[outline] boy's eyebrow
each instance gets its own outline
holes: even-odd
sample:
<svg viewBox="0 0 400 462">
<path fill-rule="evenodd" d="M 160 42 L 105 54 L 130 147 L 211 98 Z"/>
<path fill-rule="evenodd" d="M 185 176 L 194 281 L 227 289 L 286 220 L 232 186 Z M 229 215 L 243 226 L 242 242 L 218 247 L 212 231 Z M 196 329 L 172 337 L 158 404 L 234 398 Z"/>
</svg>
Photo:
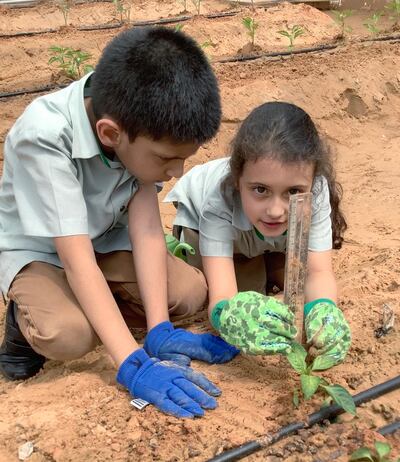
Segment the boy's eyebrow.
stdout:
<svg viewBox="0 0 400 462">
<path fill-rule="evenodd" d="M 177 159 L 186 160 L 187 157 L 185 156 L 179 157 L 181 156 L 175 155 L 169 156 L 159 152 L 153 151 L 152 153 L 156 155 L 161 158 L 170 160 Z"/>
</svg>

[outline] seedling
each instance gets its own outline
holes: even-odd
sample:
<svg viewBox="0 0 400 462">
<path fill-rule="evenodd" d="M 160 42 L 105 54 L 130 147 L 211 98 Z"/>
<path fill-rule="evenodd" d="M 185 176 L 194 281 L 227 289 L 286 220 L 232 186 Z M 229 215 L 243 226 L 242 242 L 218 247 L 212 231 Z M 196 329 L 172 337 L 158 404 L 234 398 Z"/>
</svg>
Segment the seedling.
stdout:
<svg viewBox="0 0 400 462">
<path fill-rule="evenodd" d="M 178 32 L 182 30 L 184 26 L 184 24 L 179 23 L 181 24 L 176 24 L 174 27 L 174 32 Z"/>
<path fill-rule="evenodd" d="M 363 447 L 358 449 L 352 453 L 349 462 L 389 462 L 393 459 L 389 459 L 391 448 L 390 444 L 382 442 L 376 441 L 374 443 L 374 450 L 367 447 Z M 400 458 L 398 458 L 396 462 L 400 462 Z"/>
<path fill-rule="evenodd" d="M 125 6 L 123 0 L 112 0 L 114 5 L 116 15 L 118 16 L 119 14 L 119 22 L 122 24 L 124 20 L 123 15 L 124 17 L 125 11 Z"/>
<path fill-rule="evenodd" d="M 65 75 L 72 80 L 78 79 L 87 73 L 93 70 L 93 66 L 87 63 L 92 57 L 90 53 L 68 47 L 53 46 L 48 49 L 54 55 L 49 60 L 47 64 L 58 63 L 58 66 Z"/>
<path fill-rule="evenodd" d="M 363 24 L 371 34 L 375 35 L 379 34 L 380 30 L 377 26 L 378 24 L 379 19 L 383 16 L 383 12 L 375 12 L 371 17 L 367 18 L 366 22 L 364 23 Z"/>
<path fill-rule="evenodd" d="M 255 37 L 256 31 L 259 26 L 259 24 L 253 19 L 255 18 L 246 17 L 242 19 L 242 24 L 244 25 L 247 30 L 247 32 L 251 39 L 251 43 L 254 47 Z"/>
<path fill-rule="evenodd" d="M 392 16 L 389 16 L 390 19 L 395 21 L 394 26 L 395 24 L 396 27 L 400 20 L 400 0 L 392 0 L 384 7 L 389 11 Z"/>
<path fill-rule="evenodd" d="M 344 10 L 340 11 L 333 11 L 335 17 L 334 18 L 335 22 L 341 27 L 341 37 L 344 37 L 345 33 L 345 32 L 349 32 L 353 31 L 351 27 L 346 25 L 345 20 L 349 17 L 353 15 L 353 10 Z"/>
<path fill-rule="evenodd" d="M 192 0 L 193 5 L 195 6 L 197 15 L 200 15 L 201 1 L 202 0 Z"/>
<path fill-rule="evenodd" d="M 288 48 L 290 52 L 291 51 L 292 51 L 294 46 L 294 42 L 296 38 L 304 34 L 306 32 L 305 31 L 302 27 L 298 25 L 294 25 L 291 29 L 287 28 L 286 30 L 281 30 L 277 32 L 279 34 L 288 38 L 289 42 Z"/>
<path fill-rule="evenodd" d="M 73 2 L 71 1 L 73 0 L 56 0 L 55 3 L 57 7 L 61 12 L 63 16 L 64 20 L 64 25 L 67 26 L 68 24 L 68 19 L 70 10 Z"/>
<path fill-rule="evenodd" d="M 304 400 L 309 399 L 319 390 L 327 394 L 340 406 L 346 411 L 354 415 L 356 414 L 356 408 L 352 397 L 345 388 L 337 384 L 330 384 L 323 378 L 312 373 L 315 371 L 322 371 L 331 368 L 335 363 L 330 357 L 322 355 L 310 360 L 307 355 L 307 351 L 299 343 L 293 342 L 291 351 L 287 356 L 288 361 L 296 372 L 300 375 L 301 389 Z M 294 393 L 293 400 L 294 405 L 297 406 L 299 402 L 298 390 L 296 389 Z"/>
</svg>

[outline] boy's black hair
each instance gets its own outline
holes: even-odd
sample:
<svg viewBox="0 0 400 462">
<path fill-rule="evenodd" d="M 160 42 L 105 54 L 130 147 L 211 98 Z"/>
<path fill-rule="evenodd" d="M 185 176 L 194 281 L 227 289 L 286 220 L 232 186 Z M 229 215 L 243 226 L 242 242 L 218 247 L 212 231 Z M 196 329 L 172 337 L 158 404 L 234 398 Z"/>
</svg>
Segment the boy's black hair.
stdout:
<svg viewBox="0 0 400 462">
<path fill-rule="evenodd" d="M 92 107 L 97 120 L 105 116 L 112 117 L 128 135 L 131 142 L 140 134 L 156 140 L 168 138 L 176 142 L 196 142 L 200 144 L 212 138 L 219 128 L 221 117 L 221 104 L 217 80 L 205 55 L 194 40 L 181 32 L 165 27 L 135 27 L 119 34 L 105 48 L 91 79 Z"/>
<path fill-rule="evenodd" d="M 325 177 L 329 186 L 333 240 L 333 249 L 341 248 L 343 240 L 343 235 L 348 226 L 340 207 L 340 203 L 342 196 L 342 186 L 337 182 L 331 154 L 329 147 L 319 134 L 317 129 L 310 116 L 302 109 L 296 105 L 284 102 L 268 102 L 254 109 L 244 120 L 231 144 L 231 157 L 230 162 L 231 176 L 228 180 L 237 186 L 239 178 L 242 174 L 244 165 L 247 161 L 254 162 L 261 158 L 272 158 L 284 163 L 308 162 L 314 165 L 314 176 L 321 175 Z"/>
</svg>

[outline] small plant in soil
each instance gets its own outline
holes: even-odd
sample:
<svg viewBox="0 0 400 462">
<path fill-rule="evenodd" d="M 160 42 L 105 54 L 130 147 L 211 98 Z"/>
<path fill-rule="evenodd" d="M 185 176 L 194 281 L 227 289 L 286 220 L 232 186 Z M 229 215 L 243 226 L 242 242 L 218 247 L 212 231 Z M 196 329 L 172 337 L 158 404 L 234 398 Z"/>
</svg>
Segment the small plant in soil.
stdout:
<svg viewBox="0 0 400 462">
<path fill-rule="evenodd" d="M 90 53 L 83 51 L 74 49 L 70 47 L 53 46 L 48 49 L 54 55 L 49 58 L 48 64 L 57 63 L 60 70 L 65 76 L 72 80 L 78 79 L 87 73 L 93 70 L 93 66 L 88 63 L 92 56 Z"/>
<path fill-rule="evenodd" d="M 119 18 L 121 24 L 125 21 L 129 23 L 130 21 L 132 4 L 132 0 L 112 0 L 115 8 L 116 14 Z"/>
<path fill-rule="evenodd" d="M 184 24 L 180 23 L 181 24 L 176 24 L 174 27 L 174 32 L 177 32 L 182 31 L 182 30 L 184 26 Z"/>
<path fill-rule="evenodd" d="M 254 46 L 255 42 L 255 37 L 256 31 L 259 26 L 259 25 L 255 20 L 255 19 L 250 17 L 246 17 L 242 19 L 242 23 L 246 29 L 248 34 L 250 37 L 252 46 Z"/>
<path fill-rule="evenodd" d="M 398 27 L 400 20 L 400 0 L 392 0 L 384 7 L 390 12 L 388 13 L 392 16 L 389 16 L 390 19 L 395 21 L 394 23 L 394 27 Z"/>
<path fill-rule="evenodd" d="M 396 460 L 390 458 L 391 447 L 389 443 L 375 441 L 374 446 L 374 450 L 367 447 L 363 447 L 358 449 L 352 453 L 350 457 L 349 462 L 391 462 Z M 398 458 L 396 462 L 400 462 L 400 458 Z"/>
<path fill-rule="evenodd" d="M 289 51 L 292 51 L 294 47 L 294 43 L 297 38 L 305 33 L 305 31 L 302 27 L 298 25 L 294 25 L 292 28 L 288 28 L 288 26 L 286 30 L 281 30 L 277 32 L 279 34 L 285 37 L 289 40 L 289 44 L 288 47 Z"/>
<path fill-rule="evenodd" d="M 379 30 L 378 25 L 379 19 L 383 16 L 383 12 L 375 12 L 371 17 L 367 18 L 366 22 L 363 23 L 363 24 L 371 34 L 376 35 L 380 34 L 380 28 Z"/>
<path fill-rule="evenodd" d="M 199 15 L 200 15 L 201 4 L 201 0 L 192 0 L 192 2 L 196 9 L 196 14 Z"/>
<path fill-rule="evenodd" d="M 72 7 L 72 0 L 55 0 L 55 3 L 57 7 L 61 12 L 63 16 L 64 20 L 64 26 L 67 27 L 68 25 L 68 19 L 71 7 Z"/>
<path fill-rule="evenodd" d="M 301 391 L 304 399 L 308 400 L 318 391 L 328 394 L 330 398 L 346 411 L 354 415 L 356 414 L 356 408 L 352 397 L 345 388 L 337 384 L 331 384 L 321 377 L 312 373 L 315 371 L 322 371 L 330 368 L 334 365 L 334 361 L 330 357 L 322 355 L 318 356 L 314 359 L 309 359 L 307 352 L 300 344 L 293 342 L 291 351 L 287 356 L 288 361 L 296 372 L 300 375 Z M 293 398 L 293 404 L 297 407 L 299 403 L 299 394 L 296 388 Z"/>
<path fill-rule="evenodd" d="M 343 38 L 345 34 L 345 32 L 351 32 L 352 28 L 351 27 L 346 25 L 346 19 L 351 16 L 353 15 L 353 10 L 343 10 L 341 11 L 333 11 L 334 17 L 335 22 L 339 25 L 341 29 L 341 34 L 339 35 Z"/>
</svg>

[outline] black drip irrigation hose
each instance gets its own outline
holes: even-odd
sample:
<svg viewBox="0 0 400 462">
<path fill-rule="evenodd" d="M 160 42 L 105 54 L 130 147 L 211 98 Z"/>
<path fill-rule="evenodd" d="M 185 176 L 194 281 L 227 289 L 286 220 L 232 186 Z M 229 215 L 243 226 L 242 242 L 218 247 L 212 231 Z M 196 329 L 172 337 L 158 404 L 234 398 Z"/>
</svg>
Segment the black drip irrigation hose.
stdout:
<svg viewBox="0 0 400 462">
<path fill-rule="evenodd" d="M 182 16 L 178 16 L 167 18 L 162 18 L 154 20 L 136 21 L 129 23 L 120 22 L 116 24 L 108 24 L 84 25 L 75 27 L 76 30 L 81 31 L 91 31 L 100 30 L 117 29 L 122 27 L 125 25 L 130 25 L 131 27 L 157 25 L 173 24 L 187 21 L 195 17 L 191 15 L 186 15 Z M 35 31 L 25 31 L 8 34 L 0 34 L 0 38 L 13 38 L 18 37 L 39 35 L 49 33 L 54 33 L 61 32 L 63 28 L 51 28 Z M 206 14 L 200 16 L 210 19 L 215 19 L 225 17 L 229 17 L 237 15 L 240 11 L 238 9 L 233 11 Z"/>
<path fill-rule="evenodd" d="M 17 90 L 12 92 L 8 92 L 0 93 L 0 100 L 4 98 L 9 98 L 22 95 L 29 94 L 41 93 L 51 91 L 53 90 L 65 88 L 69 84 L 51 84 L 53 85 L 48 85 L 31 89 L 25 89 Z"/>
<path fill-rule="evenodd" d="M 322 45 L 317 47 L 305 48 L 289 51 L 279 52 L 261 53 L 254 55 L 247 55 L 232 57 L 224 58 L 217 60 L 211 61 L 214 63 L 230 63 L 248 61 L 263 58 L 286 56 L 297 54 L 303 54 L 321 51 L 326 51 L 334 49 L 338 47 L 338 43 L 333 45 Z"/>
<path fill-rule="evenodd" d="M 396 420 L 396 421 L 381 428 L 376 431 L 383 436 L 385 436 L 391 434 L 398 430 L 400 430 L 400 420 Z"/>
<path fill-rule="evenodd" d="M 341 413 L 346 412 L 339 405 L 334 404 L 330 406 L 321 408 L 319 411 L 309 415 L 306 422 L 298 422 L 292 423 L 280 429 L 275 433 L 270 435 L 266 435 L 256 440 L 251 441 L 240 446 L 226 451 L 206 462 L 231 462 L 239 460 L 251 454 L 267 447 L 282 439 L 287 437 L 295 433 L 299 430 L 310 427 L 325 420 L 331 420 Z M 363 403 L 377 398 L 394 390 L 400 388 L 400 375 L 396 377 L 353 396 L 354 404 L 358 406 Z M 400 420 L 381 429 L 381 431 L 385 429 L 386 434 L 394 431 L 398 428 Z"/>
</svg>

